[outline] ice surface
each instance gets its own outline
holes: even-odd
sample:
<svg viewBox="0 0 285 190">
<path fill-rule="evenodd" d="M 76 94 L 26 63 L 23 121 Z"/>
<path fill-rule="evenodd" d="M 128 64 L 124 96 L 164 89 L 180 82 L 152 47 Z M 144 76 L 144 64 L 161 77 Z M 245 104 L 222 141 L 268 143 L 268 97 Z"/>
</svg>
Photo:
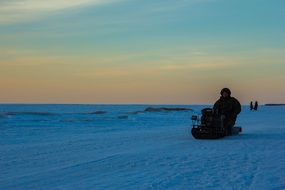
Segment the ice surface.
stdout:
<svg viewBox="0 0 285 190">
<path fill-rule="evenodd" d="M 189 131 L 191 127 L 191 116 L 194 112 L 189 111 L 177 112 L 136 112 L 142 111 L 149 106 L 83 105 L 0 105 L 0 189 L 6 190 L 59 189 L 200 189 L 285 189 L 285 107 L 266 107 L 260 106 L 260 110 L 256 112 L 250 112 L 248 107 L 244 107 L 237 124 L 243 127 L 243 133 L 238 136 L 228 137 L 218 140 L 194 140 Z M 176 107 L 191 108 L 197 111 L 207 106 L 171 106 Z M 159 107 L 172 107 L 170 106 L 155 106 Z"/>
</svg>

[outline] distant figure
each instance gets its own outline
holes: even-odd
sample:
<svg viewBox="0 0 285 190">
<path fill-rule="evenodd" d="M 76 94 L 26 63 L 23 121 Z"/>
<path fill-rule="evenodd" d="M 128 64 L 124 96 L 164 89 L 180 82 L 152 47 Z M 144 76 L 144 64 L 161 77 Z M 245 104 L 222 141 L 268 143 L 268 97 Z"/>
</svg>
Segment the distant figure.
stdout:
<svg viewBox="0 0 285 190">
<path fill-rule="evenodd" d="M 215 105 L 214 103 L 213 111 L 215 115 L 219 116 L 223 119 L 223 123 L 226 131 L 226 135 L 231 135 L 232 129 L 235 123 L 237 116 L 241 111 L 241 105 L 239 101 L 236 98 L 232 97 L 231 98 L 231 93 L 230 89 L 226 88 L 225 88 L 220 91 L 221 96 L 220 99 L 216 101 Z"/>
<path fill-rule="evenodd" d="M 250 110 L 252 111 L 254 107 L 253 104 L 252 100 L 250 103 Z"/>
<path fill-rule="evenodd" d="M 258 103 L 259 102 L 255 101 L 254 108 L 253 108 L 256 112 L 258 108 Z"/>
</svg>

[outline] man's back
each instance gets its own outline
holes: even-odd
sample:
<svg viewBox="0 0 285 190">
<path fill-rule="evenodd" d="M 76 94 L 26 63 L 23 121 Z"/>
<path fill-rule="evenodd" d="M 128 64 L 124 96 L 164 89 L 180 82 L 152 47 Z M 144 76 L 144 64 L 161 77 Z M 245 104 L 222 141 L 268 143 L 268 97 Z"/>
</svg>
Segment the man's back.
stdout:
<svg viewBox="0 0 285 190">
<path fill-rule="evenodd" d="M 214 104 L 213 111 L 216 116 L 220 116 L 224 118 L 223 119 L 224 126 L 226 129 L 226 134 L 231 134 L 232 127 L 234 126 L 237 116 L 241 111 L 241 105 L 237 99 L 233 97 L 231 97 L 231 91 L 227 88 L 223 88 L 220 93 L 221 95 L 220 99 Z"/>
<path fill-rule="evenodd" d="M 214 112 L 215 114 L 231 116 L 232 115 L 238 115 L 241 111 L 241 106 L 239 102 L 236 98 L 232 97 L 226 97 L 228 98 L 221 97 L 214 105 Z"/>
</svg>

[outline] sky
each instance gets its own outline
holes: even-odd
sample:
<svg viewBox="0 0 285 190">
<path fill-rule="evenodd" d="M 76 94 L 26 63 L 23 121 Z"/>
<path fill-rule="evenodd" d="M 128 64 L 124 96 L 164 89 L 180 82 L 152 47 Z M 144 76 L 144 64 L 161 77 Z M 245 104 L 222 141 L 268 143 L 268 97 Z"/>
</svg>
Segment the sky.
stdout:
<svg viewBox="0 0 285 190">
<path fill-rule="evenodd" d="M 257 100 L 261 103 L 285 103 L 285 89 L 283 84 L 285 80 L 285 0 L 279 0 L 95 0 L 0 0 L 0 103 L 80 103 L 103 104 L 211 104 L 218 98 L 221 88 L 227 87 L 232 90 L 232 95 L 240 100 L 244 105 L 253 100 Z"/>
</svg>

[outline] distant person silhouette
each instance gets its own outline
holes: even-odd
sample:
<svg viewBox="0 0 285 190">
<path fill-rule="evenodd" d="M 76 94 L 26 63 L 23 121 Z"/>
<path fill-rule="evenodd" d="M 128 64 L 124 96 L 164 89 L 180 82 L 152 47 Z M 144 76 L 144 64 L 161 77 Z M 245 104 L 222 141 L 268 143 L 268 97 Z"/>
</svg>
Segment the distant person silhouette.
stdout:
<svg viewBox="0 0 285 190">
<path fill-rule="evenodd" d="M 253 108 L 256 112 L 258 110 L 258 106 L 259 106 L 257 101 L 255 101 L 254 108 Z"/>
<path fill-rule="evenodd" d="M 254 107 L 253 104 L 252 100 L 250 103 L 250 110 L 252 111 Z"/>
<path fill-rule="evenodd" d="M 226 88 L 223 88 L 220 93 L 221 95 L 220 99 L 216 101 L 215 105 L 214 103 L 213 111 L 216 116 L 220 116 L 223 120 L 224 126 L 226 131 L 226 135 L 231 135 L 232 131 L 232 129 L 236 121 L 237 116 L 241 111 L 241 105 L 239 101 L 236 98 L 232 97 L 231 98 L 231 93 L 230 89 Z"/>
</svg>

